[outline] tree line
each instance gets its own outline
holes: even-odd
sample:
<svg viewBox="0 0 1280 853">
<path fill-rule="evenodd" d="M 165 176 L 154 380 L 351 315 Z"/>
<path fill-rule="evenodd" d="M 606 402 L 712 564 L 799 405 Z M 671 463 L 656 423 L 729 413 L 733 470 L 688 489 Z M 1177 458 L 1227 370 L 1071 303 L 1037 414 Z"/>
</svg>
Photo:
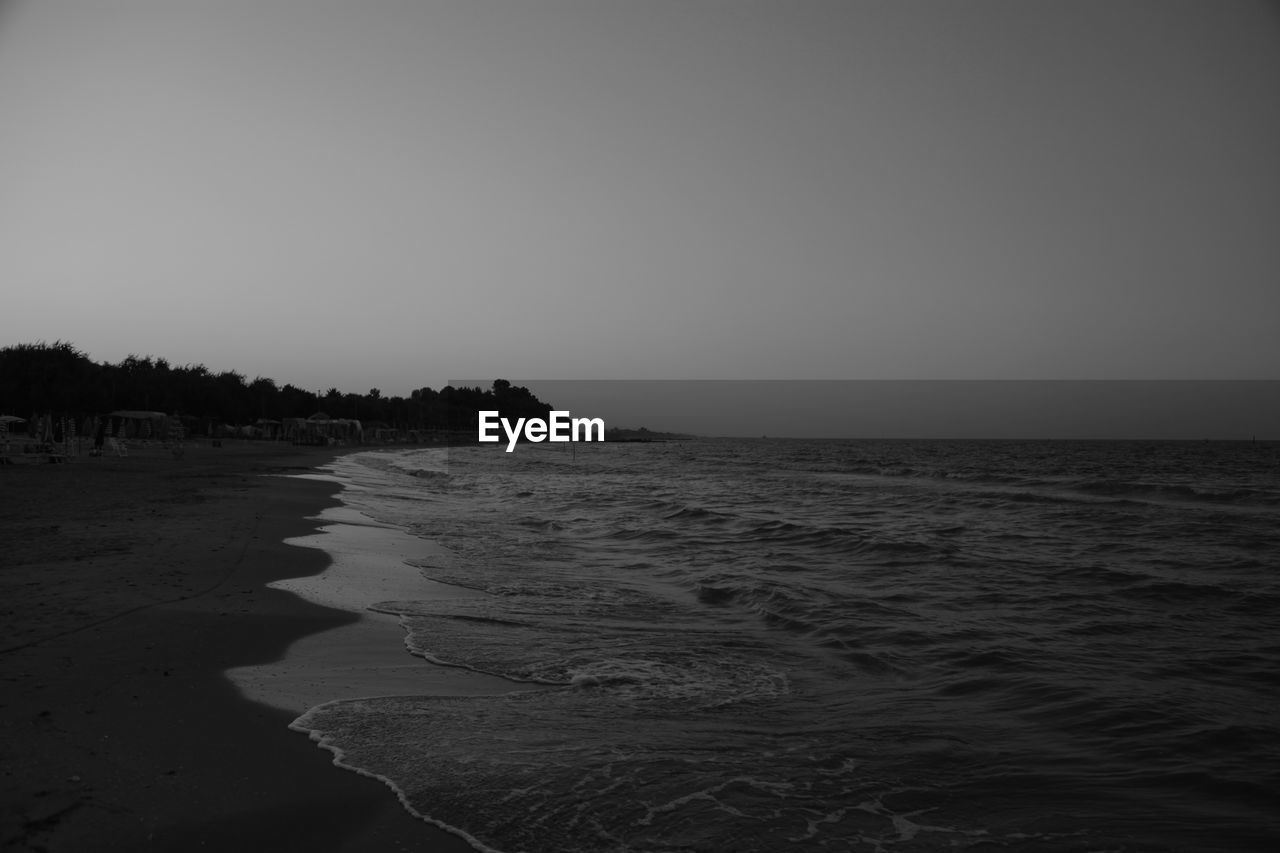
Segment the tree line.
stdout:
<svg viewBox="0 0 1280 853">
<path fill-rule="evenodd" d="M 479 410 L 498 410 L 504 417 L 547 418 L 551 408 L 525 388 L 498 378 L 490 388 L 445 386 L 438 391 L 425 387 L 412 391 L 409 397 L 385 396 L 376 387 L 364 394 L 343 393 L 334 388 L 318 393 L 259 376 L 250 381 L 238 371 L 213 372 L 202 364 L 174 366 L 164 358 L 131 355 L 116 364 L 95 362 L 68 342 L 17 344 L 0 348 L 0 413 L 26 418 L 33 414 L 80 419 L 121 410 L 156 411 L 179 416 L 196 428 L 211 425 L 243 426 L 268 421 L 310 417 L 320 411 L 332 418 L 353 418 L 365 424 L 384 424 L 391 429 L 463 432 L 475 433 Z"/>
</svg>

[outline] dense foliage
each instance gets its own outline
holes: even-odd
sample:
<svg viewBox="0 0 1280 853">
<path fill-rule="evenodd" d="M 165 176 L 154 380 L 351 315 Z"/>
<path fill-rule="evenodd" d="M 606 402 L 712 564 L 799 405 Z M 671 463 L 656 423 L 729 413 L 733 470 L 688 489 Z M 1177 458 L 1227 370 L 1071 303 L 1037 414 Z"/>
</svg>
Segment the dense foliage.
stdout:
<svg viewBox="0 0 1280 853">
<path fill-rule="evenodd" d="M 131 355 L 117 364 L 94 362 L 68 342 L 21 344 L 0 348 L 0 413 L 28 417 L 37 413 L 77 419 L 118 410 L 156 411 L 217 425 L 250 425 L 265 419 L 306 418 L 320 411 L 333 418 L 360 419 L 366 426 L 382 424 L 392 429 L 475 431 L 478 410 L 498 410 L 506 417 L 546 417 L 552 407 L 539 401 L 528 389 L 499 379 L 490 388 L 446 386 L 438 391 L 425 387 L 413 391 L 409 397 L 384 397 L 376 387 L 365 394 L 343 393 L 332 387 L 321 395 L 259 376 L 251 381 L 236 371 L 212 372 L 202 364 L 174 366 L 164 359 Z"/>
</svg>

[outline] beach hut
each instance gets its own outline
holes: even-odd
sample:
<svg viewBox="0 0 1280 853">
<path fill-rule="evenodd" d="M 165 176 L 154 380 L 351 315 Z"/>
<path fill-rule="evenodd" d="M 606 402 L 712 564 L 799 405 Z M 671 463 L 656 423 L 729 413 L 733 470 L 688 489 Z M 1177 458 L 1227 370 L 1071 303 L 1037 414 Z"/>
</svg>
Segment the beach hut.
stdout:
<svg viewBox="0 0 1280 853">
<path fill-rule="evenodd" d="M 282 437 L 296 444 L 327 444 L 326 433 L 330 418 L 324 412 L 318 412 L 306 418 L 296 417 L 284 418 L 282 425 Z"/>
<path fill-rule="evenodd" d="M 363 441 L 363 430 L 360 420 L 332 418 L 323 412 L 317 412 L 306 418 L 288 418 L 283 421 L 281 432 L 283 437 L 297 444 L 314 444 L 323 445 Z"/>
<path fill-rule="evenodd" d="M 135 439 L 149 439 L 166 435 L 164 427 L 167 417 L 163 412 L 136 410 L 118 410 L 109 414 L 113 420 L 118 420 L 116 435 L 120 437 Z"/>
<path fill-rule="evenodd" d="M 25 423 L 27 420 L 17 416 L 7 415 L 0 415 L 0 453 L 7 454 L 9 451 L 9 432 L 12 424 L 21 423 Z"/>
<path fill-rule="evenodd" d="M 283 421 L 264 418 L 259 418 L 255 423 L 255 437 L 270 440 L 280 440 L 283 429 Z"/>
</svg>

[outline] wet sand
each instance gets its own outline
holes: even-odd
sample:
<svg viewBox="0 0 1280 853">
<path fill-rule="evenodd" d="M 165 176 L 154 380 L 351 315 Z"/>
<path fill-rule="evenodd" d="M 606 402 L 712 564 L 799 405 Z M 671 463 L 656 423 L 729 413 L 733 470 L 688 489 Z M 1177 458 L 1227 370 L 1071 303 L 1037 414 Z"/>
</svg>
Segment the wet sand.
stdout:
<svg viewBox="0 0 1280 853">
<path fill-rule="evenodd" d="M 293 547 L 322 549 L 331 562 L 322 573 L 272 582 L 270 588 L 287 590 L 319 606 L 335 608 L 360 616 L 356 621 L 304 637 L 292 644 L 283 660 L 229 670 L 230 679 L 251 699 L 301 715 L 314 706 L 335 700 L 397 695 L 490 695 L 537 688 L 464 668 L 436 665 L 406 651 L 400 617 L 373 609 L 379 602 L 477 596 L 476 591 L 429 580 L 407 562 L 433 559 L 443 549 L 438 544 L 415 537 L 399 529 L 379 523 L 344 505 L 325 509 L 317 520 L 323 525 L 316 534 L 286 540 Z"/>
<path fill-rule="evenodd" d="M 335 768 L 330 754 L 287 726 L 297 713 L 249 700 L 225 675 L 226 670 L 278 661 L 296 639 L 350 637 L 350 630 L 394 629 L 266 585 L 275 580 L 319 574 L 331 563 L 323 550 L 284 544 L 284 539 L 312 534 L 320 523 L 309 518 L 336 504 L 334 483 L 261 474 L 305 472 L 333 458 L 333 450 L 227 441 L 222 448 L 190 443 L 180 460 L 162 449 L 131 449 L 129 457 L 74 458 L 65 464 L 14 464 L 0 469 L 0 769 L 0 849 L 88 851 L 155 849 L 358 851 L 470 851 L 465 842 L 407 814 L 383 783 Z M 369 643 L 349 646 L 353 673 Z M 322 660 L 326 651 L 312 639 L 309 653 Z M 447 675 L 436 674 L 438 691 L 448 692 Z"/>
</svg>

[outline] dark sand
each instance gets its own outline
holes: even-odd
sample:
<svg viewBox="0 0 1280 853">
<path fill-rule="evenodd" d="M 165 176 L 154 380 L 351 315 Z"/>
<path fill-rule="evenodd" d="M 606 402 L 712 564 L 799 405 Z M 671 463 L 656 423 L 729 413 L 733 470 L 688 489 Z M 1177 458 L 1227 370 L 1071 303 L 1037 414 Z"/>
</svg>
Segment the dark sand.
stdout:
<svg viewBox="0 0 1280 853">
<path fill-rule="evenodd" d="M 65 464 L 20 464 L 0 466 L 0 849 L 66 851 L 142 850 L 471 851 L 464 841 L 409 815 L 384 784 L 332 766 L 332 755 L 286 727 L 296 714 L 248 701 L 223 674 L 225 669 L 277 660 L 294 639 L 358 621 L 352 614 L 311 604 L 290 593 L 264 587 L 272 580 L 321 572 L 330 561 L 322 551 L 285 545 L 283 539 L 312 532 L 318 524 L 306 518 L 333 504 L 334 484 L 258 474 L 301 472 L 332 459 L 332 451 L 229 441 L 223 448 L 191 443 L 180 460 L 160 448 L 131 451 L 130 457 L 76 458 Z"/>
</svg>

